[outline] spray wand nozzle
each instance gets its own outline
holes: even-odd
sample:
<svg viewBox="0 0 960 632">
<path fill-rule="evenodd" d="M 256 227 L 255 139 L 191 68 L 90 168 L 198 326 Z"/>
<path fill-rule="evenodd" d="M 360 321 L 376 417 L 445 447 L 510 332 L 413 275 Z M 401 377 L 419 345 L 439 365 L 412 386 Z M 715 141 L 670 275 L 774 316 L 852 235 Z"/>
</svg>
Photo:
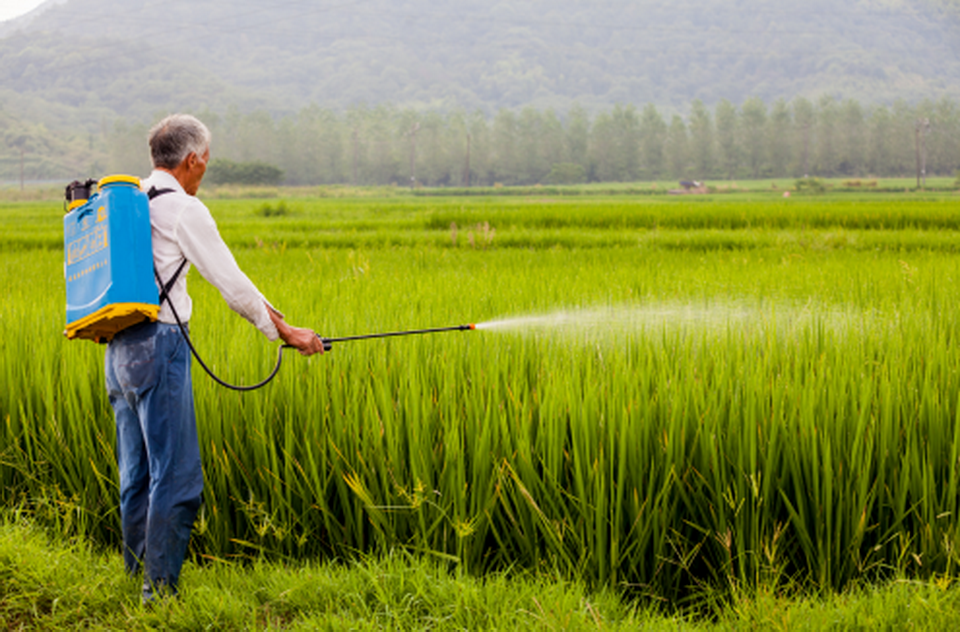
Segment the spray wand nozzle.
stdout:
<svg viewBox="0 0 960 632">
<path fill-rule="evenodd" d="M 215 375 L 200 358 L 195 349 L 183 324 L 174 310 L 174 315 L 191 351 L 201 366 L 210 376 L 214 381 L 227 388 L 239 391 L 251 391 L 266 385 L 275 377 L 281 365 L 283 349 L 292 347 L 285 344 L 279 347 L 277 361 L 273 370 L 268 377 L 261 381 L 251 385 L 231 385 Z M 366 339 L 381 338 L 419 334 L 435 333 L 449 331 L 467 331 L 476 329 L 476 325 L 472 324 L 458 326 L 391 332 L 360 335 L 332 338 L 325 338 L 318 335 L 323 344 L 324 351 L 329 351 L 332 347 L 332 343 Z"/>
<path fill-rule="evenodd" d="M 359 335 L 331 338 L 320 337 L 323 343 L 324 350 L 328 351 L 332 348 L 332 344 L 336 342 L 343 342 L 368 339 L 372 339 L 411 335 L 437 333 L 452 331 L 469 331 L 477 329 L 475 324 L 468 324 L 457 326 L 390 332 Z"/>
</svg>

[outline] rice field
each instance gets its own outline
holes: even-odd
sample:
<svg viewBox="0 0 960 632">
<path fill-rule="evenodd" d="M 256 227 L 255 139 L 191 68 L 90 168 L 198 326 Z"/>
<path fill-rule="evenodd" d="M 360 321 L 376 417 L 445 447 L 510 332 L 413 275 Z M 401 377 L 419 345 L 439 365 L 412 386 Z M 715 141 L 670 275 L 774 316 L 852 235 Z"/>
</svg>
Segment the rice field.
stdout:
<svg viewBox="0 0 960 632">
<path fill-rule="evenodd" d="M 343 559 L 401 549 L 442 561 L 471 574 L 522 567 L 675 604 L 715 591 L 726 593 L 762 583 L 838 590 L 863 579 L 954 576 L 960 559 L 960 419 L 960 317 L 960 219 L 955 195 L 925 195 L 806 197 L 711 196 L 700 199 L 546 198 L 214 200 L 209 203 L 241 266 L 288 319 L 331 336 L 478 322 L 477 331 L 337 344 L 327 356 L 305 359 L 289 352 L 277 379 L 261 391 L 241 395 L 218 387 L 194 365 L 194 382 L 207 487 L 192 547 L 199 559 Z M 54 202 L 0 205 L 1 281 L 5 296 L 0 304 L 0 492 L 4 505 L 21 507 L 65 532 L 112 546 L 120 540 L 113 421 L 103 386 L 101 346 L 64 340 L 60 209 Z M 269 373 L 277 350 L 228 309 L 216 291 L 192 271 L 189 284 L 196 303 L 190 330 L 204 359 L 229 381 L 251 383 Z"/>
</svg>

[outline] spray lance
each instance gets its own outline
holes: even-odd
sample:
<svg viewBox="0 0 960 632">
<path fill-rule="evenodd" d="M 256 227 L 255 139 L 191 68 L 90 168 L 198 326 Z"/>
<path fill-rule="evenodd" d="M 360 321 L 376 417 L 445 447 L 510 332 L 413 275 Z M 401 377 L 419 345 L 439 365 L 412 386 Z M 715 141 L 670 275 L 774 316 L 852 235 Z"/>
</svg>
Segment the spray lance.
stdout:
<svg viewBox="0 0 960 632">
<path fill-rule="evenodd" d="M 452 331 L 469 331 L 477 329 L 475 324 L 469 324 L 456 326 L 433 328 L 369 334 L 332 338 L 326 338 L 320 337 L 323 342 L 324 351 L 329 351 L 332 347 L 332 343 L 337 342 L 343 342 L 370 339 L 374 339 L 401 336 L 436 333 Z"/>
<path fill-rule="evenodd" d="M 333 343 L 335 343 L 403 336 L 428 334 L 457 331 L 471 331 L 476 329 L 476 324 L 467 324 L 463 325 L 367 334 L 329 338 L 318 336 L 322 342 L 324 351 L 331 351 Z M 226 382 L 214 374 L 202 360 L 193 345 L 186 329 L 173 308 L 174 316 L 191 351 L 199 364 L 212 379 L 222 386 L 232 390 L 243 391 L 249 391 L 257 389 L 269 383 L 275 376 L 279 370 L 282 360 L 282 353 L 284 349 L 293 348 L 292 345 L 284 344 L 279 347 L 277 361 L 271 373 L 263 380 L 251 385 L 234 385 Z"/>
</svg>

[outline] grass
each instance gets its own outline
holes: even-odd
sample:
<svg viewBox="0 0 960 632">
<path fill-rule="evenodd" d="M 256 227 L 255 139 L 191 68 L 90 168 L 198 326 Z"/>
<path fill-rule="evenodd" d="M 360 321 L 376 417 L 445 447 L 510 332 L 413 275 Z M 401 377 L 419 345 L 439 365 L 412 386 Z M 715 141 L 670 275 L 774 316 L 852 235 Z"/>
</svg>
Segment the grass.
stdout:
<svg viewBox="0 0 960 632">
<path fill-rule="evenodd" d="M 441 196 L 501 197 L 554 195 L 586 197 L 644 195 L 664 195 L 671 189 L 680 188 L 675 180 L 656 182 L 612 183 L 597 183 L 574 185 L 536 185 L 522 186 L 411 188 L 400 186 L 354 186 L 345 184 L 312 186 L 251 186 L 235 185 L 205 186 L 200 194 L 204 199 L 239 200 L 281 198 L 332 198 L 344 200 L 363 198 L 371 199 L 400 198 L 415 196 Z M 870 177 L 817 178 L 826 192 L 865 193 L 901 193 L 918 190 L 916 177 L 894 177 L 878 178 Z M 727 195 L 742 193 L 782 196 L 783 191 L 797 191 L 797 178 L 769 178 L 753 180 L 716 180 L 707 182 L 712 193 Z M 62 185 L 29 185 L 22 190 L 17 186 L 0 187 L 0 202 L 14 202 L 35 201 L 62 202 L 65 181 Z M 926 179 L 926 191 L 957 191 L 960 187 L 959 181 L 949 177 L 931 177 Z"/>
<path fill-rule="evenodd" d="M 864 586 L 838 594 L 799 596 L 765 588 L 738 594 L 733 600 L 705 605 L 702 618 L 663 614 L 653 607 L 627 602 L 609 592 L 592 593 L 576 582 L 525 573 L 495 574 L 480 578 L 455 574 L 428 559 L 397 553 L 346 563 L 340 562 L 280 564 L 257 561 L 246 564 L 218 563 L 186 566 L 180 600 L 147 607 L 140 605 L 137 579 L 125 577 L 119 554 L 99 552 L 81 540 L 70 543 L 46 533 L 20 517 L 6 513 L 0 525 L 0 627 L 7 629 L 54 629 L 77 628 L 109 630 L 283 629 L 580 630 L 756 630 L 889 629 L 936 630 L 955 629 L 960 621 L 960 588 L 948 580 L 894 581 L 882 586 Z"/>
<path fill-rule="evenodd" d="M 645 620 L 666 625 L 670 620 L 626 606 L 610 593 L 588 594 L 577 584 L 520 574 L 516 576 L 493 575 L 480 579 L 455 575 L 429 560 L 398 553 L 348 563 L 280 565 L 258 562 L 242 565 L 217 562 L 200 567 L 188 564 L 184 574 L 181 600 L 144 608 L 139 602 L 138 580 L 125 576 L 119 555 L 99 553 L 83 543 L 66 544 L 19 520 L 6 519 L 0 530 L 0 626 L 5 629 L 82 627 L 100 629 L 387 629 L 595 629 L 601 626 L 628 629 Z"/>
<path fill-rule="evenodd" d="M 259 199 L 209 201 L 225 239 L 235 248 L 352 248 L 429 247 L 457 249 L 552 248 L 618 248 L 642 247 L 693 250 L 756 248 L 764 246 L 791 249 L 793 244 L 866 250 L 934 249 L 955 252 L 960 219 L 955 212 L 956 195 L 930 192 L 896 197 L 854 194 L 828 197 L 758 199 L 755 195 L 684 198 L 631 199 L 622 197 L 557 198 L 414 198 L 292 199 L 266 203 Z M 0 240 L 5 250 L 62 249 L 61 208 L 46 202 L 0 202 Z"/>
<path fill-rule="evenodd" d="M 504 198 L 472 200 L 289 200 L 285 216 L 261 216 L 262 199 L 210 204 L 242 267 L 290 318 L 332 336 L 566 311 L 569 324 L 343 345 L 321 359 L 288 358 L 277 382 L 252 396 L 224 392 L 198 374 L 196 394 L 207 488 L 193 553 L 205 561 L 362 559 L 398 551 L 432 559 L 446 571 L 482 578 L 517 569 L 676 608 L 702 610 L 711 595 L 725 605 L 798 586 L 827 595 L 899 577 L 930 582 L 956 573 L 960 468 L 958 355 L 960 266 L 948 247 L 958 233 L 946 196 L 907 196 L 878 201 L 875 196 L 761 202 L 734 198 L 549 201 Z M 102 348 L 62 340 L 62 256 L 41 240 L 4 251 L 0 280 L 8 299 L 0 306 L 0 434 L 0 480 L 6 504 L 28 508 L 34 521 L 108 546 L 117 542 L 116 480 L 111 414 L 102 389 Z M 250 382 L 269 369 L 274 352 L 195 275 L 189 280 L 197 309 L 191 328 L 204 356 L 226 379 Z M 53 220 L 26 203 L 3 214 L 3 244 L 56 230 Z M 348 247 L 322 248 L 313 241 L 321 234 L 383 235 Z M 459 226 L 455 245 L 447 219 Z"/>
</svg>

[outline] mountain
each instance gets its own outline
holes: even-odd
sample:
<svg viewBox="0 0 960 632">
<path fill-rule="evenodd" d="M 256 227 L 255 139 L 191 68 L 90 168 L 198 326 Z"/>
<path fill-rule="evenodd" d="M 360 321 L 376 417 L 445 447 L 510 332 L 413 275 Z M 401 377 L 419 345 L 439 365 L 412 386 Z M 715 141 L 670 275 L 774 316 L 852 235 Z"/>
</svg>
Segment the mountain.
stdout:
<svg viewBox="0 0 960 632">
<path fill-rule="evenodd" d="M 487 152 L 486 179 L 492 182 L 540 182 L 555 164 L 579 163 L 587 179 L 651 177 L 665 171 L 657 156 L 686 172 L 697 142 L 713 127 L 717 136 L 703 147 L 728 157 L 728 166 L 698 169 L 703 174 L 791 173 L 808 164 L 817 174 L 900 173 L 914 163 L 916 119 L 931 117 L 932 164 L 943 174 L 960 167 L 954 151 L 960 96 L 960 0 L 803 0 L 791 4 L 769 0 L 498 0 L 49 0 L 28 15 L 0 24 L 0 181 L 72 178 L 112 170 L 144 170 L 144 136 L 150 123 L 170 111 L 193 111 L 217 128 L 221 156 L 235 160 L 267 159 L 283 167 L 290 182 L 401 182 L 415 118 L 425 126 L 417 153 L 445 164 L 422 176 L 425 182 L 455 183 L 464 179 L 450 164 L 466 125 L 475 126 L 473 165 Z M 807 160 L 807 148 L 769 164 L 744 149 L 761 134 L 806 139 L 814 119 L 823 157 Z M 507 159 L 511 137 L 541 138 L 539 166 L 526 174 Z M 307 155 L 329 161 L 322 173 L 299 173 Z M 844 158 L 829 148 L 835 138 L 857 149 Z M 571 137 L 564 157 L 554 151 L 560 128 Z M 484 128 L 504 146 L 483 148 Z M 608 161 L 614 146 L 622 148 L 622 164 Z"/>
<path fill-rule="evenodd" d="M 0 37 L 24 28 L 29 25 L 32 21 L 54 6 L 67 2 L 67 0 L 46 0 L 34 8 L 26 13 L 14 18 L 0 21 Z"/>
<path fill-rule="evenodd" d="M 504 2 L 472 0 L 282 0 L 267 3 L 251 0 L 50 0 L 32 14 L 0 26 L 0 111 L 55 129 L 79 128 L 96 133 L 118 118 L 143 122 L 169 110 L 265 110 L 275 115 L 293 114 L 310 103 L 341 110 L 358 103 L 389 103 L 423 109 L 479 108 L 490 116 L 500 108 L 532 107 L 566 112 L 576 102 L 593 113 L 617 103 L 653 103 L 668 112 L 685 112 L 695 98 L 712 105 L 725 98 L 737 104 L 752 96 L 767 101 L 827 95 L 874 104 L 960 96 L 960 0 L 807 0 L 789 5 L 768 0 L 675 0 L 671 3 L 624 0 L 535 0 Z"/>
</svg>

